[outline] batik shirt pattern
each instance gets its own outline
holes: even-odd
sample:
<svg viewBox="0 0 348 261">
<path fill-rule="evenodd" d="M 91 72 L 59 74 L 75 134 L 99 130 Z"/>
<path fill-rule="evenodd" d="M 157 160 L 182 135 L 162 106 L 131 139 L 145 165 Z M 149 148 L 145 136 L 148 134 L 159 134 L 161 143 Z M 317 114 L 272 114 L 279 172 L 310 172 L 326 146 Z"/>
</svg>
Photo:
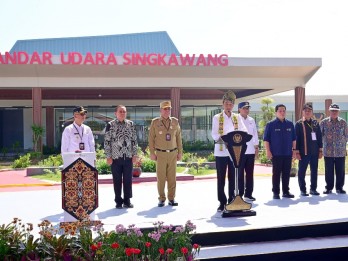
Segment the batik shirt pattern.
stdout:
<svg viewBox="0 0 348 261">
<path fill-rule="evenodd" d="M 125 157 L 130 158 L 137 155 L 137 139 L 135 127 L 132 121 L 128 120 L 121 122 L 116 119 L 107 124 L 106 129 L 104 141 L 104 149 L 106 157 L 109 158 L 116 159 Z"/>
<path fill-rule="evenodd" d="M 347 128 L 347 124 L 345 120 L 339 117 L 337 120 L 333 120 L 329 117 L 324 119 L 320 123 L 320 127 L 322 132 L 323 142 L 323 155 L 326 157 L 346 157 L 346 144 L 348 139 Z"/>
</svg>

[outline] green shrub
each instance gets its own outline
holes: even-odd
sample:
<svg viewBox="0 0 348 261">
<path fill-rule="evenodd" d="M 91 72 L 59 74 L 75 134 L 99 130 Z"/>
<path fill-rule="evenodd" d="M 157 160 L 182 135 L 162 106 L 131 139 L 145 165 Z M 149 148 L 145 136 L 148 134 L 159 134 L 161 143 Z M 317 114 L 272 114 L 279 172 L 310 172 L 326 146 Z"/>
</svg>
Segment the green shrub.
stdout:
<svg viewBox="0 0 348 261">
<path fill-rule="evenodd" d="M 59 166 L 63 165 L 63 160 L 61 154 L 57 154 L 59 155 L 51 155 L 46 159 L 43 160 L 38 163 L 40 167 L 41 166 L 45 166 L 49 167 L 54 166 Z"/>
<path fill-rule="evenodd" d="M 215 162 L 215 157 L 212 151 L 207 157 L 207 161 L 210 162 Z"/>
<path fill-rule="evenodd" d="M 42 153 L 38 151 L 36 152 L 28 152 L 30 153 L 31 165 L 35 165 L 39 163 L 38 162 L 42 159 Z"/>
<path fill-rule="evenodd" d="M 265 164 L 272 164 L 272 161 L 268 159 L 266 154 L 266 150 L 261 150 L 259 153 L 259 155 L 260 163 Z"/>
<path fill-rule="evenodd" d="M 30 166 L 30 153 L 26 153 L 28 154 L 21 156 L 13 162 L 12 167 L 13 168 L 28 168 L 26 167 Z"/>
<path fill-rule="evenodd" d="M 183 152 L 182 161 L 183 162 L 193 162 L 197 160 L 197 154 L 195 153 L 185 152 L 184 154 Z"/>
<path fill-rule="evenodd" d="M 102 149 L 100 144 L 96 144 L 96 157 L 97 161 L 99 159 L 105 159 L 106 157 L 104 150 L 105 149 Z"/>
<path fill-rule="evenodd" d="M 209 150 L 213 150 L 214 148 L 214 143 L 208 140 L 206 141 L 191 141 L 183 142 L 183 147 L 184 151 L 196 151 Z"/>
<path fill-rule="evenodd" d="M 107 164 L 106 159 L 98 159 L 96 162 L 96 167 L 98 171 L 99 174 L 111 174 L 111 166 Z"/>
<path fill-rule="evenodd" d="M 146 158 L 143 159 L 142 162 L 141 168 L 143 172 L 156 172 L 156 162 L 146 157 Z"/>
</svg>

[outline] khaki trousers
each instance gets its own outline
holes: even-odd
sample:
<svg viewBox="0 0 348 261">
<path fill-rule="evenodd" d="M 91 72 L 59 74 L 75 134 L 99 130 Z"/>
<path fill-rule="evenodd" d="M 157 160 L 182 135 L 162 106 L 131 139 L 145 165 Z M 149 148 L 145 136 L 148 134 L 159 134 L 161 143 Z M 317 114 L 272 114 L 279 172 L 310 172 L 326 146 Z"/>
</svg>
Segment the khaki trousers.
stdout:
<svg viewBox="0 0 348 261">
<path fill-rule="evenodd" d="M 167 180 L 168 200 L 174 200 L 175 196 L 176 186 L 176 176 L 177 154 L 177 150 L 176 150 L 172 152 L 166 152 L 156 151 L 157 159 L 156 169 L 157 179 L 157 187 L 159 196 L 158 199 L 162 201 L 166 201 L 165 188 L 165 184 Z"/>
</svg>

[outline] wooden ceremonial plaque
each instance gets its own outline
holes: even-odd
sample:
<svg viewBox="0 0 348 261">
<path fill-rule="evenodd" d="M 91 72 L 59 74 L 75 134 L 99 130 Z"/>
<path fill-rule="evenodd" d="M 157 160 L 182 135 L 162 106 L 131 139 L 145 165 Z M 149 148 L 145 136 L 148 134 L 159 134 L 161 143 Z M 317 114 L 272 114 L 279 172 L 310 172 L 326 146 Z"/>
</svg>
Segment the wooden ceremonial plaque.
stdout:
<svg viewBox="0 0 348 261">
<path fill-rule="evenodd" d="M 72 163 L 68 166 L 62 171 L 62 207 L 65 211 L 78 220 L 83 220 L 87 218 L 98 206 L 98 171 L 92 166 L 82 159 L 78 158 Z"/>
</svg>

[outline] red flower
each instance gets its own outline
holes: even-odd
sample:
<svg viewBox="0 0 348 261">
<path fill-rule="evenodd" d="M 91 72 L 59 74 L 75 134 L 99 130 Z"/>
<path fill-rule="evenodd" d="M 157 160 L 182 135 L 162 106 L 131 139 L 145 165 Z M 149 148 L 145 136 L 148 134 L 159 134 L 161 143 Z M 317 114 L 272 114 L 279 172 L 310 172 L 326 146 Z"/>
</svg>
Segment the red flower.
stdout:
<svg viewBox="0 0 348 261">
<path fill-rule="evenodd" d="M 137 255 L 141 253 L 141 250 L 136 248 L 134 248 L 133 251 L 134 254 Z"/>
<path fill-rule="evenodd" d="M 98 245 L 94 244 L 91 245 L 91 250 L 95 251 L 98 250 L 99 246 L 98 248 Z"/>
<path fill-rule="evenodd" d="M 120 247 L 120 245 L 116 242 L 111 244 L 111 248 L 116 249 Z"/>
<path fill-rule="evenodd" d="M 150 242 L 146 242 L 145 245 L 148 249 L 151 245 L 151 243 Z"/>
<path fill-rule="evenodd" d="M 127 248 L 126 247 L 125 252 L 127 256 L 131 256 L 133 253 L 133 249 L 131 248 Z"/>
<path fill-rule="evenodd" d="M 166 251 L 162 248 L 161 249 L 160 247 L 159 252 L 162 256 L 165 252 Z"/>
<path fill-rule="evenodd" d="M 198 249 L 200 246 L 197 244 L 193 244 L 193 248 L 196 249 Z"/>
<path fill-rule="evenodd" d="M 182 246 L 181 251 L 184 255 L 188 253 L 188 249 L 186 247 L 183 247 Z"/>
<path fill-rule="evenodd" d="M 174 251 L 170 248 L 168 248 L 166 251 L 167 254 L 170 254 Z"/>
</svg>

